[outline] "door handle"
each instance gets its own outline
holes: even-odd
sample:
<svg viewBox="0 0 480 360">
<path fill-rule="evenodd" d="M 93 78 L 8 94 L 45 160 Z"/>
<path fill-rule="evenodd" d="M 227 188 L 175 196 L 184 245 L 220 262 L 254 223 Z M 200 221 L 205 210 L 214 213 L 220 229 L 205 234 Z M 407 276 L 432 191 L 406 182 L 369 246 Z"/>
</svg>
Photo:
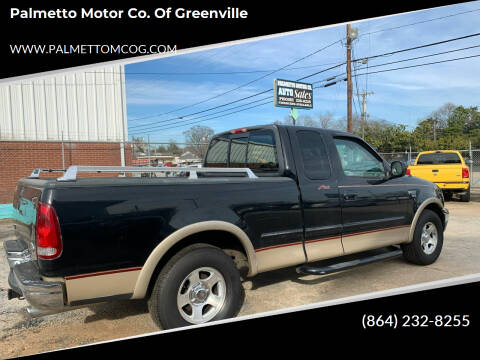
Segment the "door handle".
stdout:
<svg viewBox="0 0 480 360">
<path fill-rule="evenodd" d="M 355 199 L 357 195 L 358 194 L 344 194 L 344 200 L 348 201 L 355 200 Z"/>
</svg>

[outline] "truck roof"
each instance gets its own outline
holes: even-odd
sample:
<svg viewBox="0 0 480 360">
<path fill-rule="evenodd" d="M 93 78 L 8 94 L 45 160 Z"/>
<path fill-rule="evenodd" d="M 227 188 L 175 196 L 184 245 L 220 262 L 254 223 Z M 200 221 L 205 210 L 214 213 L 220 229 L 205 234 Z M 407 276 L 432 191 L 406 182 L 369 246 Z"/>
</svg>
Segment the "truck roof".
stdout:
<svg viewBox="0 0 480 360">
<path fill-rule="evenodd" d="M 230 130 L 215 134 L 214 137 L 231 134 L 244 132 L 248 132 L 252 130 L 268 129 L 279 128 L 291 128 L 307 130 L 311 130 L 320 131 L 328 133 L 332 136 L 342 136 L 359 137 L 355 135 L 344 131 L 332 129 L 327 129 L 323 128 L 292 125 L 274 124 L 268 124 L 264 125 L 247 126 L 235 129 Z"/>
</svg>

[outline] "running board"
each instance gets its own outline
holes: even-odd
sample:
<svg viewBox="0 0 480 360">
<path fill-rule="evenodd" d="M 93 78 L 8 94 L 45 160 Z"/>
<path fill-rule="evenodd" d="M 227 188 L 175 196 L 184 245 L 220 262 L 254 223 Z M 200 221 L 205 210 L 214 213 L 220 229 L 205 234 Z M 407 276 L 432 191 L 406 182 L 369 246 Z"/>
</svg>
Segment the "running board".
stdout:
<svg viewBox="0 0 480 360">
<path fill-rule="evenodd" d="M 320 275 L 325 275 L 345 270 L 351 268 L 372 263 L 374 262 L 381 261 L 398 257 L 402 255 L 402 250 L 397 247 L 392 246 L 388 248 L 390 251 L 380 254 L 365 257 L 358 259 L 338 263 L 326 266 L 319 267 L 315 267 L 307 265 L 301 265 L 296 268 L 297 273 L 301 274 Z"/>
</svg>

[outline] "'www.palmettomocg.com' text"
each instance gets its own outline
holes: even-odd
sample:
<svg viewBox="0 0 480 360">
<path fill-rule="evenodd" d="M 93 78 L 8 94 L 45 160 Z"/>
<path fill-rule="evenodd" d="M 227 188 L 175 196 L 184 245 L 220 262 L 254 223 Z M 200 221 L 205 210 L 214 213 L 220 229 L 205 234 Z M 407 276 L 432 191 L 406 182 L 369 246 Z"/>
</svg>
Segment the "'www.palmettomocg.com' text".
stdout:
<svg viewBox="0 0 480 360">
<path fill-rule="evenodd" d="M 125 44 L 119 45 L 97 44 L 83 44 L 79 45 L 65 44 L 10 44 L 10 50 L 12 54 L 27 55 L 88 55 L 129 54 L 141 55 L 156 54 L 175 54 L 177 49 L 177 45 L 149 45 Z"/>
</svg>

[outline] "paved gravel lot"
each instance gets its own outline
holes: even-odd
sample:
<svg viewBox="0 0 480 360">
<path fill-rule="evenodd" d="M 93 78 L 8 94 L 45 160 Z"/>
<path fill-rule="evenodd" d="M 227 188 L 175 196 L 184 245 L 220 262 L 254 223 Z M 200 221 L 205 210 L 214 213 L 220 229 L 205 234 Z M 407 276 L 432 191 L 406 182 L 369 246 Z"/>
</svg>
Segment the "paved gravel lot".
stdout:
<svg viewBox="0 0 480 360">
<path fill-rule="evenodd" d="M 240 316 L 350 296 L 360 294 L 475 273 L 480 273 L 480 202 L 461 203 L 457 201 L 451 201 L 445 205 L 450 211 L 450 222 L 446 231 L 443 251 L 437 262 L 429 266 L 423 267 L 407 263 L 401 258 L 373 264 L 326 276 L 297 275 L 293 269 L 285 269 L 259 275 L 252 280 L 244 283 L 246 298 Z M 1 244 L 0 266 L 0 358 L 8 358 L 151 332 L 159 330 L 151 320 L 145 301 L 121 301 L 94 305 L 73 311 L 47 316 L 37 319 L 29 319 L 24 309 L 26 302 L 18 299 L 7 301 L 7 284 L 8 266 Z M 11 234 L 11 225 L 7 222 L 0 222 L 0 239 L 7 239 Z"/>
</svg>

